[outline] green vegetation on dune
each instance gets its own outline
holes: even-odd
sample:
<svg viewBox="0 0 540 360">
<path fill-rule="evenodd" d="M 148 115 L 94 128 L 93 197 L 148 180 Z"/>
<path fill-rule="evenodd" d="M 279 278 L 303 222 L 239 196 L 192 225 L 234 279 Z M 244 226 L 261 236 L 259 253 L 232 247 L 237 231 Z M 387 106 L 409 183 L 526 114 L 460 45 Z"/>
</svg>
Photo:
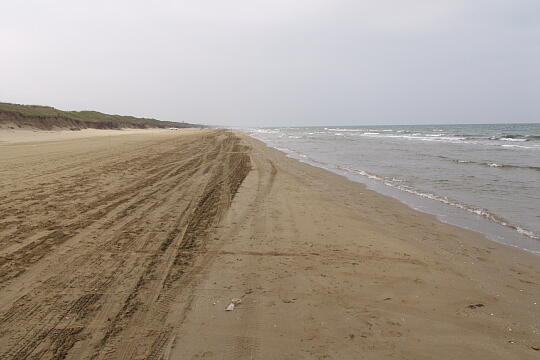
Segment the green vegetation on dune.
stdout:
<svg viewBox="0 0 540 360">
<path fill-rule="evenodd" d="M 31 116 L 54 116 L 63 114 L 65 112 L 56 109 L 52 107 L 36 105 L 22 105 L 18 104 L 4 103 L 0 102 L 0 111 L 18 112 L 24 115 Z"/>
<path fill-rule="evenodd" d="M 173 128 L 201 127 L 201 125 L 180 122 L 162 121 L 151 118 L 141 118 L 130 116 L 116 115 L 106 114 L 95 111 L 63 111 L 49 106 L 31 105 L 23 105 L 0 102 L 0 124 L 5 123 L 10 123 L 20 127 L 34 127 L 40 129 L 65 128 L 75 129 L 88 128 Z"/>
</svg>

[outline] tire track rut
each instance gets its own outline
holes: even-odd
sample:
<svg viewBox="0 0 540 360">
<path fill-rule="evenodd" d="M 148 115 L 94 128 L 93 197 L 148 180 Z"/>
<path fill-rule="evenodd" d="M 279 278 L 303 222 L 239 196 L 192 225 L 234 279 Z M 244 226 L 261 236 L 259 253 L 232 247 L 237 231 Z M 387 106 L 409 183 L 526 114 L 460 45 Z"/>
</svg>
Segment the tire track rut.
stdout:
<svg viewBox="0 0 540 360">
<path fill-rule="evenodd" d="M 106 159 L 99 146 L 94 144 L 95 158 L 104 163 L 96 167 L 92 160 L 92 153 L 80 153 L 81 164 L 77 166 L 77 156 L 66 156 L 65 161 L 74 166 L 60 166 L 46 161 L 46 153 L 25 156 L 25 162 L 38 163 L 40 158 L 45 158 L 40 164 L 41 174 L 36 174 L 21 165 L 32 177 L 26 186 L 16 185 L 13 192 L 0 188 L 0 196 L 14 200 L 0 205 L 0 216 L 17 213 L 16 219 L 0 224 L 0 233 L 0 359 L 159 359 L 178 323 L 178 308 L 182 303 L 181 297 L 196 271 L 193 264 L 204 251 L 207 237 L 229 207 L 241 183 L 251 168 L 248 150 L 235 135 L 227 131 L 208 130 L 138 142 L 135 138 L 126 141 Z M 62 158 L 54 147 L 62 145 L 48 144 L 55 151 L 55 159 Z M 122 142 L 122 136 L 111 141 Z M 20 173 L 12 181 L 20 179 Z"/>
</svg>

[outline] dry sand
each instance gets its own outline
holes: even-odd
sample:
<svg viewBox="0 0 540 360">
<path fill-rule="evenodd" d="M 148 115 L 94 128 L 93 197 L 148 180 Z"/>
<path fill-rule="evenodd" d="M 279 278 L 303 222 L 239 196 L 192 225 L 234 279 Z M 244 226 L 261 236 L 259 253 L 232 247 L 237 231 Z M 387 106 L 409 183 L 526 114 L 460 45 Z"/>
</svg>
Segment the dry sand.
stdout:
<svg viewBox="0 0 540 360">
<path fill-rule="evenodd" d="M 374 359 L 539 359 L 540 348 L 540 261 L 534 255 L 488 241 L 479 234 L 442 223 L 342 177 L 296 161 L 244 135 L 214 130 L 187 130 L 45 142 L 0 144 L 0 359 Z M 243 300 L 232 312 L 223 311 L 233 297 Z"/>
<path fill-rule="evenodd" d="M 106 137 L 130 134 L 154 134 L 165 133 L 173 131 L 192 131 L 195 129 L 180 129 L 176 130 L 162 129 L 116 129 L 112 130 L 100 129 L 64 130 L 49 131 L 26 128 L 18 129 L 0 128 L 0 144 L 5 143 L 35 142 L 52 141 L 61 141 L 69 139 L 75 139 L 108 136 Z"/>
</svg>

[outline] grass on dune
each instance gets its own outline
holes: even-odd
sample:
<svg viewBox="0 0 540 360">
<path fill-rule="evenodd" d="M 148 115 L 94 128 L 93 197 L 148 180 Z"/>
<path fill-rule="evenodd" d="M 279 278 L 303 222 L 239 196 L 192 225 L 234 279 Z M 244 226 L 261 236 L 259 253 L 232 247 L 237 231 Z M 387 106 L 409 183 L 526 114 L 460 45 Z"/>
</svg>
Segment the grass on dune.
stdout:
<svg viewBox="0 0 540 360">
<path fill-rule="evenodd" d="M 202 127 L 199 125 L 181 122 L 163 121 L 151 118 L 140 118 L 132 116 L 115 115 L 107 114 L 95 111 L 63 111 L 50 106 L 32 105 L 25 105 L 6 103 L 0 102 L 0 112 L 18 114 L 27 117 L 60 117 L 79 121 L 95 123 L 105 123 L 130 124 L 137 127 L 174 127 L 178 128 L 187 127 Z"/>
</svg>

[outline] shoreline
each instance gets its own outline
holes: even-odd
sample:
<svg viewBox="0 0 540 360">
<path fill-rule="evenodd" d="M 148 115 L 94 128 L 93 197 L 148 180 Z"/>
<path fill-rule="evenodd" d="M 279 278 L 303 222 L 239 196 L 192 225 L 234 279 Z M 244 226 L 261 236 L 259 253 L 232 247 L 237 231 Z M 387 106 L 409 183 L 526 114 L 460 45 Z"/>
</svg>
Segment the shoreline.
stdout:
<svg viewBox="0 0 540 360">
<path fill-rule="evenodd" d="M 434 216 L 442 222 L 480 233 L 491 241 L 518 249 L 540 256 L 540 240 L 530 236 L 520 231 L 520 227 L 494 221 L 487 217 L 473 212 L 469 209 L 449 203 L 440 201 L 415 192 L 410 192 L 385 184 L 379 180 L 375 180 L 370 177 L 341 168 L 335 165 L 323 163 L 293 150 L 276 147 L 253 135 L 248 131 L 244 131 L 247 135 L 285 154 L 289 157 L 312 166 L 320 168 L 345 177 L 350 180 L 367 186 L 371 190 L 388 197 L 396 199 L 414 210 Z"/>
<path fill-rule="evenodd" d="M 216 232 L 217 239 L 209 243 L 209 249 L 219 252 L 194 292 L 195 299 L 174 345 L 171 354 L 193 356 L 205 353 L 218 355 L 223 347 L 233 347 L 247 358 L 317 358 L 353 358 L 361 353 L 365 359 L 398 358 L 429 359 L 434 358 L 517 359 L 536 358 L 536 345 L 524 345 L 538 340 L 538 286 L 540 278 L 540 268 L 536 255 L 488 240 L 482 234 L 440 222 L 434 216 L 417 211 L 394 199 L 380 194 L 342 176 L 288 157 L 284 153 L 242 133 L 240 137 L 251 147 L 253 170 L 246 179 L 232 205 L 229 215 Z M 240 306 L 235 320 L 219 311 L 231 298 L 240 297 L 246 306 Z M 208 334 L 211 341 L 202 341 L 192 334 L 193 328 Z M 222 285 L 222 291 L 207 290 Z"/>
<path fill-rule="evenodd" d="M 411 359 L 537 359 L 540 349 L 539 295 L 540 265 L 535 255 L 490 241 L 478 233 L 450 225 L 337 174 L 297 161 L 245 134 L 223 130 L 193 130 L 39 142 L 39 147 L 4 144 L 0 153 L 0 188 L 2 223 L 0 230 L 0 320 L 0 357 L 35 356 L 74 359 L 133 358 L 198 359 L 310 359 L 314 358 L 353 359 L 360 355 L 366 359 L 406 358 Z M 233 311 L 225 311 L 233 299 L 241 299 Z"/>
</svg>

